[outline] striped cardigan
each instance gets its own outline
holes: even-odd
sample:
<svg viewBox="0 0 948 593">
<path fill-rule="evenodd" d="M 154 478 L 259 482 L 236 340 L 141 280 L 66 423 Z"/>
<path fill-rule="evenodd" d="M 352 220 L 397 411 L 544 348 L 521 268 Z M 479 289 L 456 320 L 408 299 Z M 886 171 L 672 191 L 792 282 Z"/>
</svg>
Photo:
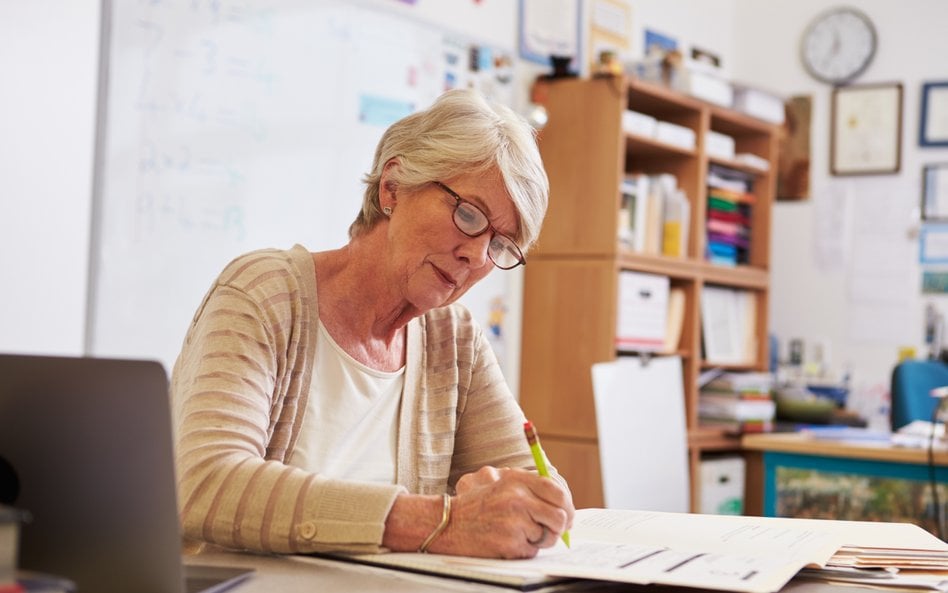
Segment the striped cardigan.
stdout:
<svg viewBox="0 0 948 593">
<path fill-rule="evenodd" d="M 432 310 L 408 324 L 404 394 L 398 422 L 396 484 L 371 484 L 325 478 L 285 464 L 298 437 L 312 379 L 317 329 L 317 289 L 312 253 L 298 245 L 287 251 L 265 250 L 242 255 L 228 265 L 205 296 L 188 331 L 172 377 L 179 504 L 187 549 L 202 541 L 230 548 L 286 553 L 335 550 L 361 552 L 380 552 L 386 516 L 400 492 L 431 494 L 452 491 L 459 477 L 485 465 L 533 468 L 533 462 L 522 431 L 524 417 L 506 385 L 491 348 L 466 309 L 458 304 Z"/>
</svg>

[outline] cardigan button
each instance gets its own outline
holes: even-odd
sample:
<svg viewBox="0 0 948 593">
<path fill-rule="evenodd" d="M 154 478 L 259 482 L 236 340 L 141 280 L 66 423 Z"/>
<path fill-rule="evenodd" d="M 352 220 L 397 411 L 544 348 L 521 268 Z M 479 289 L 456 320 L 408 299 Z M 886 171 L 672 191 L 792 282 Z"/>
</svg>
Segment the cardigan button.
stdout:
<svg viewBox="0 0 948 593">
<path fill-rule="evenodd" d="M 309 522 L 302 523 L 299 528 L 299 533 L 304 539 L 311 540 L 315 538 L 317 531 L 316 523 L 308 521 Z"/>
</svg>

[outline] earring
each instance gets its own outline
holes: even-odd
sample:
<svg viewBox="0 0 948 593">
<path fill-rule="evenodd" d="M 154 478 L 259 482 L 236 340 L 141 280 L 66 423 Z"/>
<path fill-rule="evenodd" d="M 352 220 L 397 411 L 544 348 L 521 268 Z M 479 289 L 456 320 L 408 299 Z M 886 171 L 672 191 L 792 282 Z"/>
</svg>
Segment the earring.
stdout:
<svg viewBox="0 0 948 593">
<path fill-rule="evenodd" d="M 391 216 L 392 212 L 392 208 L 387 206 L 385 207 L 383 207 L 382 210 L 386 217 L 387 216 Z"/>
</svg>

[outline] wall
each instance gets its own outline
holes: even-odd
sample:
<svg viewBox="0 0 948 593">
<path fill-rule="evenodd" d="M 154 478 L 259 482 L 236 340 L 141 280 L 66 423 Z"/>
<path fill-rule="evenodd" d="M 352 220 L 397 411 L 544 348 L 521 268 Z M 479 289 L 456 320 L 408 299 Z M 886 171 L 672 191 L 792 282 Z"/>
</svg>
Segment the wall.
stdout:
<svg viewBox="0 0 948 593">
<path fill-rule="evenodd" d="M 900 82 L 904 85 L 901 171 L 896 175 L 834 177 L 829 174 L 830 87 L 811 79 L 800 64 L 798 47 L 801 34 L 811 19 L 832 4 L 818 0 L 800 0 L 794 3 L 735 0 L 734 26 L 743 51 L 735 55 L 734 76 L 786 95 L 807 94 L 812 97 L 811 200 L 779 203 L 773 212 L 771 328 L 783 347 L 789 338 L 804 338 L 809 349 L 822 340 L 828 347 L 835 376 L 849 367 L 853 374 L 855 406 L 872 409 L 888 387 L 889 375 L 901 345 L 924 347 L 923 310 L 929 299 L 944 311 L 947 304 L 944 298 L 930 299 L 920 296 L 917 232 L 922 164 L 948 160 L 948 150 L 918 147 L 918 126 L 921 82 L 948 79 L 941 56 L 948 55 L 948 37 L 944 33 L 948 17 L 948 3 L 941 0 L 863 0 L 857 6 L 872 18 L 880 41 L 871 66 L 855 82 Z"/>
<path fill-rule="evenodd" d="M 4 280 L 0 301 L 0 351 L 38 352 L 75 355 L 82 353 L 85 318 L 85 292 L 88 258 L 99 33 L 100 0 L 68 0 L 29 2 L 7 1 L 0 3 L 0 69 L 4 74 L 0 104 L 0 276 Z"/>
</svg>

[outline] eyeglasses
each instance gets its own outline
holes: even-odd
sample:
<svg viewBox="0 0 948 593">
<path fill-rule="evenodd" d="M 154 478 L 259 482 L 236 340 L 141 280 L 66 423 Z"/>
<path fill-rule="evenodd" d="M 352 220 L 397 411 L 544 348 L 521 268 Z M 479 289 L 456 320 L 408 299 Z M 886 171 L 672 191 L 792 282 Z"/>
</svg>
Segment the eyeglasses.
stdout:
<svg viewBox="0 0 948 593">
<path fill-rule="evenodd" d="M 525 264 L 525 259 L 519 246 L 509 237 L 497 231 L 490 223 L 489 219 L 480 208 L 462 198 L 457 193 L 441 182 L 432 182 L 456 200 L 455 209 L 453 213 L 453 221 L 457 229 L 469 237 L 477 237 L 489 230 L 493 231 L 488 247 L 488 255 L 494 265 L 503 270 L 508 270 Z"/>
</svg>

